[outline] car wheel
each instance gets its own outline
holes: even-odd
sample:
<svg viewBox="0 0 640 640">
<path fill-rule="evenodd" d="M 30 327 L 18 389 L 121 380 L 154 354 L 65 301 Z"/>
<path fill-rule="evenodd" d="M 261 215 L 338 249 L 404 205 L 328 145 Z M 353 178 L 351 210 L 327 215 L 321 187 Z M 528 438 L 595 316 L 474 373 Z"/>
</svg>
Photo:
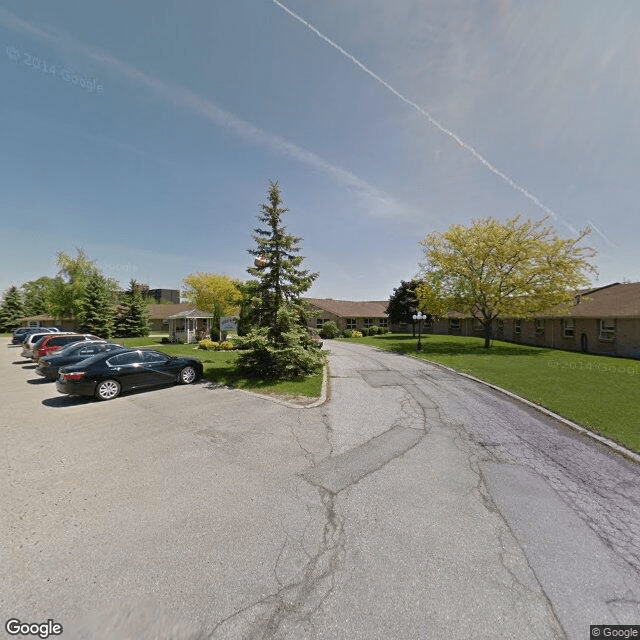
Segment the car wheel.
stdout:
<svg viewBox="0 0 640 640">
<path fill-rule="evenodd" d="M 96 388 L 95 395 L 98 400 L 104 401 L 113 399 L 117 397 L 120 393 L 121 389 L 121 385 L 117 381 L 113 380 L 106 380 L 101 382 L 100 382 Z"/>
<path fill-rule="evenodd" d="M 179 381 L 183 384 L 188 384 L 192 383 L 196 380 L 198 376 L 196 370 L 191 366 L 185 366 L 180 372 L 179 377 Z"/>
</svg>

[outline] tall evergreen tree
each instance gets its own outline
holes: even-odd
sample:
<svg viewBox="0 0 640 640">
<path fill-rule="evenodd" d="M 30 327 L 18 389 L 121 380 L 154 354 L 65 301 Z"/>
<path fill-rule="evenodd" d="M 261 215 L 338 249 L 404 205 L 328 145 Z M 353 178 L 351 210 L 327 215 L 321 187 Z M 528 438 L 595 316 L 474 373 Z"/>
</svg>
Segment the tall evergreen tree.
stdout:
<svg viewBox="0 0 640 640">
<path fill-rule="evenodd" d="M 83 330 L 93 333 L 103 338 L 111 338 L 114 331 L 115 303 L 113 292 L 107 279 L 98 272 L 89 277 L 83 297 L 78 320 Z"/>
<path fill-rule="evenodd" d="M 247 375 L 269 378 L 291 378 L 312 374 L 321 370 L 324 363 L 324 355 L 309 334 L 305 324 L 306 313 L 300 296 L 309 289 L 319 274 L 299 268 L 305 258 L 299 255 L 301 238 L 288 234 L 281 218 L 287 209 L 282 207 L 278 182 L 269 182 L 269 203 L 261 205 L 259 220 L 268 228 L 257 228 L 253 237 L 257 244 L 257 248 L 248 250 L 251 255 L 256 256 L 255 265 L 246 270 L 257 279 L 242 289 L 245 301 L 241 305 L 241 316 L 250 323 L 255 321 L 255 326 L 241 342 L 241 346 L 246 350 L 237 360 L 237 367 Z"/>
<path fill-rule="evenodd" d="M 17 287 L 12 286 L 5 291 L 2 302 L 0 305 L 0 331 L 6 332 L 20 326 L 20 319 L 25 316 L 22 297 Z"/>
<path fill-rule="evenodd" d="M 302 321 L 306 315 L 300 296 L 310 288 L 319 274 L 299 268 L 305 258 L 299 255 L 301 238 L 286 233 L 286 228 L 282 223 L 282 216 L 289 210 L 281 206 L 282 202 L 278 182 L 271 181 L 268 192 L 269 203 L 260 205 L 261 213 L 257 218 L 268 228 L 256 228 L 254 238 L 258 248 L 248 250 L 250 254 L 256 256 L 255 266 L 247 269 L 248 273 L 258 279 L 261 303 L 258 321 L 259 326 L 268 327 L 276 339 L 279 330 L 277 321 L 278 311 L 285 305 L 294 308 Z"/>
<path fill-rule="evenodd" d="M 115 332 L 118 337 L 141 337 L 149 335 L 149 318 L 148 305 L 150 300 L 145 294 L 145 286 L 132 279 L 129 286 L 129 290 L 124 294 L 120 310 L 115 321 Z"/>
</svg>

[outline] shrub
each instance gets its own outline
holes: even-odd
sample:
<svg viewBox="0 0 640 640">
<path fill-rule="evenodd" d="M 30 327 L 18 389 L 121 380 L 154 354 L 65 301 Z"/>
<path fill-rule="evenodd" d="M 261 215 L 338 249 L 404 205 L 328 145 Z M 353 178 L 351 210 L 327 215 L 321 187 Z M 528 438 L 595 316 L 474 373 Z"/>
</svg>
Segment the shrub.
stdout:
<svg viewBox="0 0 640 640">
<path fill-rule="evenodd" d="M 385 334 L 389 333 L 389 331 L 388 327 L 380 327 L 379 330 L 379 334 Z"/>
<path fill-rule="evenodd" d="M 200 340 L 198 344 L 198 348 L 208 350 L 219 350 L 219 343 L 215 342 L 208 338 Z"/>
<path fill-rule="evenodd" d="M 291 379 L 321 372 L 325 361 L 325 356 L 314 339 L 309 334 L 308 329 L 300 324 L 298 316 L 294 309 L 283 307 L 278 312 L 276 320 L 278 332 L 275 336 L 272 328 L 265 327 L 252 330 L 248 335 L 237 340 L 241 349 L 245 349 L 236 362 L 237 369 L 241 373 L 253 378 L 276 379 Z"/>
<path fill-rule="evenodd" d="M 235 347 L 234 346 L 232 342 L 228 340 L 226 340 L 220 343 L 219 344 L 219 349 L 222 350 L 231 350 Z"/>
<path fill-rule="evenodd" d="M 169 338 L 167 337 L 162 337 L 161 342 L 163 344 L 169 344 L 171 342 Z"/>
<path fill-rule="evenodd" d="M 369 328 L 369 335 L 372 336 L 380 334 L 380 328 L 378 325 L 374 325 Z"/>
<path fill-rule="evenodd" d="M 357 330 L 354 330 L 352 333 L 351 337 L 355 338 L 359 338 L 363 337 L 363 333 Z"/>
<path fill-rule="evenodd" d="M 342 337 L 346 338 L 350 338 L 353 337 L 353 330 L 349 329 L 347 329 L 342 333 Z"/>
<path fill-rule="evenodd" d="M 369 329 L 368 327 L 364 327 L 360 332 L 362 336 L 369 336 Z"/>
<path fill-rule="evenodd" d="M 322 326 L 319 332 L 320 337 L 324 339 L 332 339 L 337 338 L 340 332 L 338 327 L 334 321 L 326 321 Z"/>
</svg>

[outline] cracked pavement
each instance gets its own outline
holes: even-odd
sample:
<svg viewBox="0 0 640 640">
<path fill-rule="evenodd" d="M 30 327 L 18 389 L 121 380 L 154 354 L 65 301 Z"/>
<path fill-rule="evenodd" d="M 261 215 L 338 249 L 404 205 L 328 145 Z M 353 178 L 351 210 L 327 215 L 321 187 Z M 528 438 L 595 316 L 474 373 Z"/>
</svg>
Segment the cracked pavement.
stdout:
<svg viewBox="0 0 640 640">
<path fill-rule="evenodd" d="M 640 623 L 640 467 L 540 413 L 490 389 L 428 363 L 350 343 L 329 341 L 331 399 L 322 406 L 299 410 L 224 388 L 178 387 L 127 396 L 109 403 L 61 402 L 46 384 L 25 385 L 31 371 L 12 363 L 12 351 L 0 355 L 3 379 L 17 401 L 2 408 L 7 437 L 2 491 L 8 497 L 1 531 L 10 576 L 0 592 L 3 613 L 31 620 L 53 618 L 65 625 L 64 637 L 84 638 L 200 640 L 237 639 L 540 638 L 585 638 L 591 624 Z"/>
</svg>

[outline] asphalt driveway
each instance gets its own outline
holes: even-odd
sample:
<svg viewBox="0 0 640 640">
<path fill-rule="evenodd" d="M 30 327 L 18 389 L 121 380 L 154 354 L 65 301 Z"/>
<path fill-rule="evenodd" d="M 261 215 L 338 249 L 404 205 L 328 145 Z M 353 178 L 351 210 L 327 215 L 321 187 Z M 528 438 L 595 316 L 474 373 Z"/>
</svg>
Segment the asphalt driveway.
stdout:
<svg viewBox="0 0 640 640">
<path fill-rule="evenodd" d="M 5 342 L 0 345 L 0 377 L 5 399 L 1 407 L 5 463 L 0 474 L 4 499 L 0 536 L 6 559 L 0 602 L 4 618 L 61 622 L 65 638 L 161 639 L 234 638 L 342 639 L 439 638 L 586 638 L 590 624 L 640 622 L 640 475 L 637 465 L 501 394 L 424 362 L 362 346 L 329 341 L 331 398 L 319 408 L 292 408 L 243 392 L 202 385 L 171 387 L 127 395 L 105 404 L 59 396 L 51 383 L 43 383 Z"/>
</svg>

